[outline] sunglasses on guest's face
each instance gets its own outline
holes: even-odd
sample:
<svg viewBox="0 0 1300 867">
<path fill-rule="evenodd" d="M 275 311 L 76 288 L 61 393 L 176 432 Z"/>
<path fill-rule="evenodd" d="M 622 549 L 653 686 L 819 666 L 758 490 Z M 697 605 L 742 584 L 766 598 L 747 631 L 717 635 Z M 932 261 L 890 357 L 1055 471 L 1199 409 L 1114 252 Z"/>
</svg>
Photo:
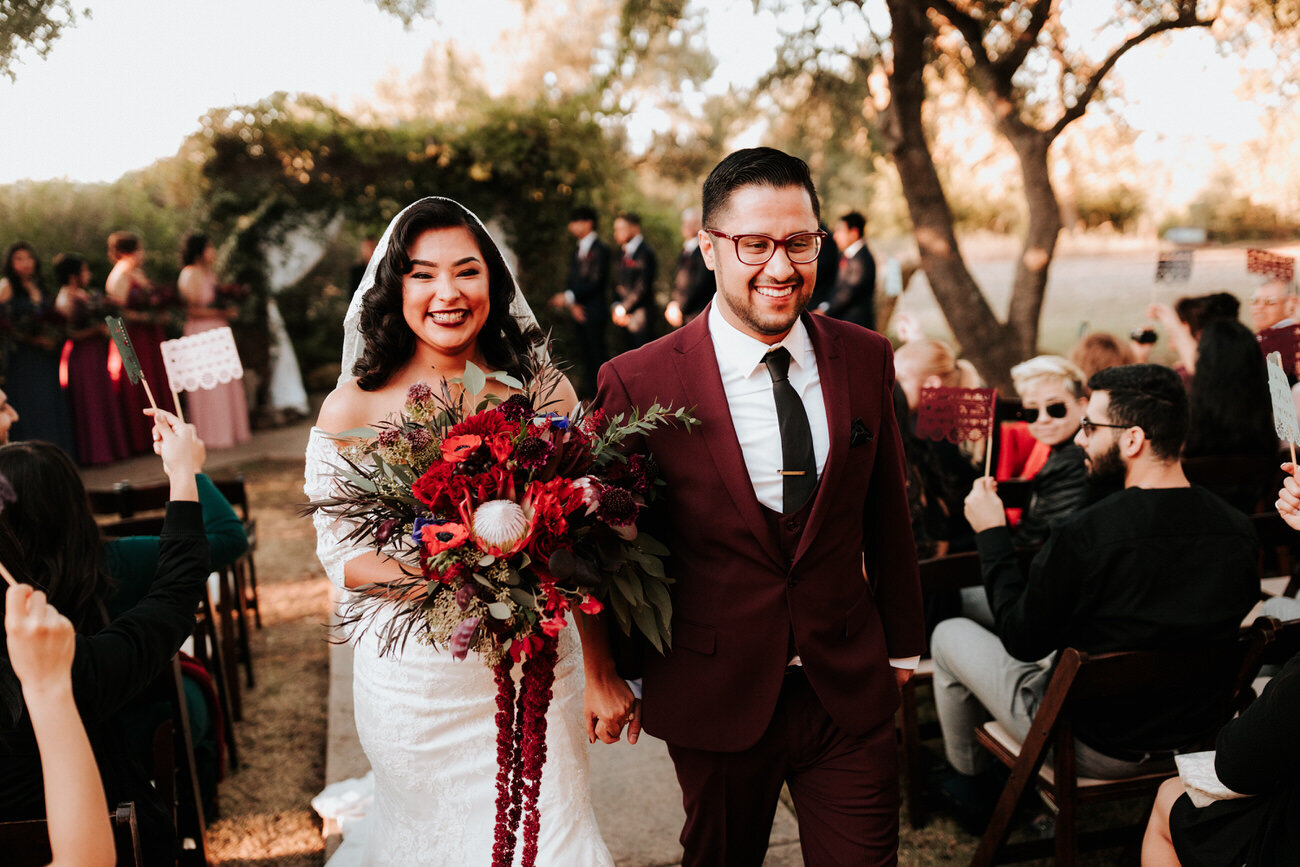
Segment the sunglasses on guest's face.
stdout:
<svg viewBox="0 0 1300 867">
<path fill-rule="evenodd" d="M 1062 402 L 1052 402 L 1042 409 L 1050 418 L 1057 419 L 1063 419 L 1067 413 L 1067 405 Z M 1032 424 L 1038 421 L 1040 413 L 1039 408 L 1024 407 L 1021 411 L 1021 416 L 1027 423 Z"/>
</svg>

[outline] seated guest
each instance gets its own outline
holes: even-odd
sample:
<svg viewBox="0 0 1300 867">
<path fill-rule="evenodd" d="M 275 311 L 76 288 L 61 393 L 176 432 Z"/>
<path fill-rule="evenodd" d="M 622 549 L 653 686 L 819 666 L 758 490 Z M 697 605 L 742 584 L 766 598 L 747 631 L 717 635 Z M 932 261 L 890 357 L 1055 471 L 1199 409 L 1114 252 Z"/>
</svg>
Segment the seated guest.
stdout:
<svg viewBox="0 0 1300 867">
<path fill-rule="evenodd" d="M 0 446 L 9 443 L 9 436 L 12 426 L 19 418 L 17 410 L 8 402 L 7 394 L 2 390 L 0 390 Z"/>
<path fill-rule="evenodd" d="M 4 625 L 9 664 L 21 685 L 21 697 L 31 721 L 41 758 L 45 803 L 57 805 L 46 817 L 52 859 L 50 867 L 111 867 L 117 860 L 108 816 L 109 812 L 95 758 L 74 700 L 71 672 L 76 643 L 73 625 L 45 600 L 45 595 L 24 582 L 10 586 L 5 597 Z M 12 538 L 4 546 L 15 549 Z"/>
<path fill-rule="evenodd" d="M 1272 328 L 1280 328 L 1295 324 L 1294 318 L 1297 299 L 1287 282 L 1279 278 L 1272 278 L 1262 284 L 1255 291 L 1250 300 L 1251 321 L 1257 333 L 1261 334 Z"/>
<path fill-rule="evenodd" d="M 1022 401 L 1022 414 L 1033 437 L 1050 449 L 1050 455 L 1032 479 L 1031 497 L 1019 523 L 1012 532 L 1013 543 L 1018 547 L 1037 548 L 1046 541 L 1049 527 L 1082 507 L 1086 501 L 1088 486 L 1084 452 L 1074 441 L 1088 404 L 1082 371 L 1060 356 L 1044 355 L 1024 362 L 1011 369 L 1013 384 Z"/>
<path fill-rule="evenodd" d="M 1270 681 L 1260 696 L 1237 718 L 1227 724 L 1218 735 L 1214 760 L 1215 775 L 1229 790 L 1251 797 L 1216 801 L 1202 808 L 1194 807 L 1178 776 L 1161 785 L 1142 846 L 1143 867 L 1214 867 L 1231 864 L 1262 865 L 1286 863 L 1300 851 L 1300 741 L 1295 738 L 1295 725 L 1300 716 L 1300 655 L 1296 655 Z M 1277 511 L 1291 528 L 1300 530 L 1300 484 L 1294 479 L 1295 466 L 1287 463 L 1283 489 L 1278 492 Z M 1300 605 L 1294 599 L 1273 600 Z"/>
<path fill-rule="evenodd" d="M 1240 303 L 1236 297 L 1223 291 L 1200 296 L 1187 296 L 1179 298 L 1172 308 L 1167 305 L 1158 304 L 1148 307 L 1148 316 L 1157 321 L 1164 327 L 1168 339 L 1178 358 L 1174 368 L 1179 374 L 1186 388 L 1190 387 L 1196 364 L 1197 349 L 1204 327 L 1210 322 L 1220 320 L 1238 321 L 1240 310 Z"/>
<path fill-rule="evenodd" d="M 895 355 L 896 384 L 895 407 L 903 440 L 914 535 L 922 558 L 973 549 L 973 534 L 962 512 L 962 500 L 979 472 L 959 446 L 945 440 L 936 442 L 916 435 L 917 413 L 922 389 L 928 387 L 979 387 L 979 376 L 969 362 L 957 359 L 951 347 L 939 340 L 917 339 L 899 348 Z"/>
<path fill-rule="evenodd" d="M 1070 351 L 1069 360 L 1083 372 L 1085 381 L 1096 373 L 1107 368 L 1135 363 L 1132 350 L 1113 335 L 1105 332 L 1094 332 L 1081 337 Z"/>
<path fill-rule="evenodd" d="M 1022 575 L 993 480 L 982 479 L 966 500 L 966 514 L 976 533 L 986 591 L 995 626 L 993 632 L 963 617 L 939 623 L 932 640 L 935 698 L 948 760 L 957 773 L 945 780 L 944 792 L 961 807 L 990 809 L 997 793 L 980 774 L 990 762 L 973 735 L 976 727 L 992 716 L 1020 738 L 1025 737 L 1052 672 L 1039 661 L 1068 646 L 1090 653 L 1158 649 L 1188 642 L 1230 641 L 1258 597 L 1257 542 L 1248 519 L 1208 491 L 1189 485 L 1178 460 L 1187 425 L 1187 398 L 1175 372 L 1157 365 L 1133 365 L 1105 370 L 1090 379 L 1091 397 L 1076 442 L 1085 449 L 1090 476 L 1120 475 L 1124 489 L 1061 521 L 1033 561 L 1027 578 Z M 1078 774 L 1110 780 L 1172 763 L 1172 751 L 1186 747 L 1211 725 L 1202 695 L 1190 694 L 1174 700 L 1162 695 L 1159 705 L 1096 706 L 1074 714 Z"/>
<path fill-rule="evenodd" d="M 84 525 L 90 514 L 84 502 L 64 516 L 61 526 L 48 528 L 51 538 L 64 530 L 63 542 L 35 556 L 8 518 L 22 502 L 22 494 L 0 514 L 0 543 L 13 542 L 0 556 L 18 578 L 39 587 L 78 630 L 72 669 L 73 693 L 92 744 L 108 803 L 136 802 L 147 864 L 171 863 L 176 856 L 171 811 L 151 785 L 144 770 L 125 753 L 118 713 L 130 698 L 142 691 L 159 675 L 194 628 L 194 613 L 205 590 L 209 564 L 208 544 L 203 534 L 196 482 L 194 429 L 164 411 L 156 412 L 154 440 L 171 483 L 171 496 L 158 545 L 156 578 L 146 595 L 129 611 L 107 624 L 96 593 L 109 583 L 96 533 Z M 38 747 L 30 715 L 7 671 L 0 678 L 0 821 L 44 818 L 46 812 Z"/>
<path fill-rule="evenodd" d="M 1190 421 L 1183 453 L 1184 458 L 1248 456 L 1274 460 L 1278 450 L 1265 360 L 1253 335 L 1240 321 L 1216 320 L 1205 324 L 1199 341 L 1196 368 L 1189 393 Z M 1215 492 L 1246 513 L 1252 514 L 1268 490 L 1248 483 L 1216 488 Z"/>
</svg>

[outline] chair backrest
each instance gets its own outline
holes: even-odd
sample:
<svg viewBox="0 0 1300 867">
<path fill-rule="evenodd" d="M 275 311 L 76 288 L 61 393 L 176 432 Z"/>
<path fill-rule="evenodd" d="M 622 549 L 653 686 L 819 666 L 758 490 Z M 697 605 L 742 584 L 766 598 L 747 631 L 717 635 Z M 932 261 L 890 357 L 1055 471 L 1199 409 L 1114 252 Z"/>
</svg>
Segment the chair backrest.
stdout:
<svg viewBox="0 0 1300 867">
<path fill-rule="evenodd" d="M 1276 633 L 1277 623 L 1270 618 L 1261 618 L 1226 644 L 1212 643 L 1154 651 L 1138 651 L 1092 655 L 1070 648 L 1061 651 L 1054 674 L 1036 713 L 1034 729 L 1046 726 L 1069 728 L 1071 713 L 1100 701 L 1113 702 L 1139 697 L 1149 705 L 1165 694 L 1176 695 L 1193 688 L 1206 698 L 1205 730 L 1194 735 L 1194 742 L 1179 744 L 1154 744 L 1150 747 L 1186 747 L 1211 744 L 1218 730 L 1239 708 L 1238 698 L 1246 694 L 1260 666 L 1265 648 Z"/>
<path fill-rule="evenodd" d="M 967 587 L 981 586 L 983 582 L 979 553 L 975 551 L 970 551 L 919 560 L 920 581 L 923 595 L 943 593 Z M 1022 574 L 1028 574 L 1029 566 L 1038 551 L 1033 549 L 1016 550 Z"/>
<path fill-rule="evenodd" d="M 46 820 L 28 820 L 11 822 L 0 822 L 0 849 L 4 854 L 4 863 L 9 867 L 43 867 L 51 862 L 52 856 Z M 142 867 L 143 858 L 137 818 L 134 802 L 124 802 L 110 812 L 109 819 L 112 826 L 118 865 Z"/>
<path fill-rule="evenodd" d="M 100 531 L 105 538 L 119 538 L 133 536 L 159 536 L 162 530 L 163 522 L 163 516 L 152 516 L 126 519 L 99 524 Z"/>
<path fill-rule="evenodd" d="M 251 519 L 250 505 L 244 478 L 242 474 L 233 479 L 214 479 L 213 483 L 218 490 L 239 513 L 242 520 L 247 523 Z"/>
<path fill-rule="evenodd" d="M 170 497 L 170 485 L 166 482 L 160 482 L 143 485 L 135 485 L 128 481 L 122 481 L 113 485 L 112 489 L 87 490 L 93 514 L 101 515 L 116 515 L 122 518 L 131 518 L 142 512 L 160 511 L 165 509 Z"/>
</svg>

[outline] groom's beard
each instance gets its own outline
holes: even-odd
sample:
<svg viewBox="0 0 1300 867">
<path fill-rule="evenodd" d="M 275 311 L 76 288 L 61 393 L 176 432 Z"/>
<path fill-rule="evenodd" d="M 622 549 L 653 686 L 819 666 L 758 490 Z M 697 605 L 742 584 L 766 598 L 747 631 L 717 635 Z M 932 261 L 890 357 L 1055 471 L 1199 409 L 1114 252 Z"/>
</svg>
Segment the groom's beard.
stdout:
<svg viewBox="0 0 1300 867">
<path fill-rule="evenodd" d="M 787 318 L 776 313 L 766 316 L 761 316 L 752 303 L 738 313 L 756 333 L 773 336 L 785 334 L 804 311 L 811 297 L 810 292 L 807 297 L 802 298 Z M 784 285 L 791 287 L 793 294 L 799 297 L 806 283 L 796 270 Z M 764 281 L 761 273 L 749 281 L 747 288 L 751 298 L 760 294 L 757 289 L 758 284 L 770 285 L 771 281 Z"/>
</svg>

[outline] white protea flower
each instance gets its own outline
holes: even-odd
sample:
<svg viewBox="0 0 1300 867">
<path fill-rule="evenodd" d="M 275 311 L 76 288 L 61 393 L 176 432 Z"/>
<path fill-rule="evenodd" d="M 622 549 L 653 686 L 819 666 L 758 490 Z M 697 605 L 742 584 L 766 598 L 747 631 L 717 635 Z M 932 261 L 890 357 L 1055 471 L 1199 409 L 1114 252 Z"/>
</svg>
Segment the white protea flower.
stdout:
<svg viewBox="0 0 1300 867">
<path fill-rule="evenodd" d="M 509 500 L 494 500 L 483 503 L 474 511 L 472 528 L 475 537 L 488 549 L 495 548 L 503 551 L 511 549 L 527 532 L 529 525 L 529 519 L 519 504 Z"/>
</svg>

